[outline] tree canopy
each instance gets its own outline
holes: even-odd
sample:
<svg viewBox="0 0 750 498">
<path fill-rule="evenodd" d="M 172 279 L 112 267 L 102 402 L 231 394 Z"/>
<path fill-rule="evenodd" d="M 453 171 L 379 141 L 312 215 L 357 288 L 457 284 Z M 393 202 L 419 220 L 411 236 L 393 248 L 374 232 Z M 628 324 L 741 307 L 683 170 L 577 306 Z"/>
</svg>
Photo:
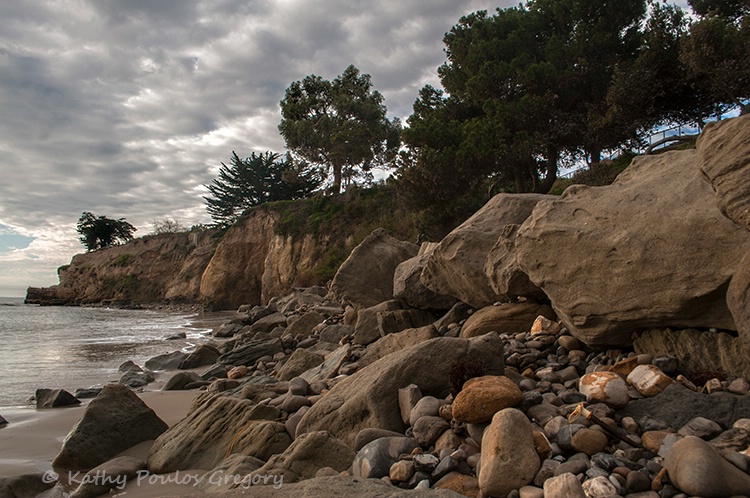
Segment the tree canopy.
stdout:
<svg viewBox="0 0 750 498">
<path fill-rule="evenodd" d="M 80 241 L 86 247 L 87 251 L 91 251 L 121 244 L 133 239 L 133 234 L 137 229 L 123 218 L 116 219 L 111 219 L 104 216 L 96 216 L 89 212 L 83 212 L 78 221 L 77 227 L 77 231 L 80 235 Z"/>
<path fill-rule="evenodd" d="M 375 166 L 386 164 L 395 154 L 400 144 L 399 132 L 400 126 L 397 120 L 389 121 L 386 116 L 387 111 L 380 93 L 373 90 L 370 76 L 362 73 L 351 64 L 342 74 L 332 81 L 328 81 L 319 76 L 311 75 L 290 84 L 281 103 L 282 122 L 278 126 L 289 150 L 313 164 L 321 166 L 326 171 L 331 170 L 333 174 L 332 191 L 339 192 L 344 180 L 350 181 L 358 175 L 366 174 Z"/>
<path fill-rule="evenodd" d="M 445 213 L 476 205 L 475 201 L 497 191 L 547 192 L 555 181 L 559 167 L 585 158 L 589 163 L 599 162 L 602 152 L 637 146 L 657 126 L 667 123 L 701 123 L 733 106 L 744 107 L 750 92 L 750 26 L 747 0 L 690 0 L 699 18 L 693 22 L 679 7 L 646 0 L 531 0 L 514 8 L 498 9 L 493 16 L 483 10 L 463 17 L 444 37 L 447 61 L 438 69 L 443 90 L 425 86 L 420 93 L 402 134 L 406 150 L 401 153 L 395 182 L 415 206 Z"/>
<path fill-rule="evenodd" d="M 225 227 L 234 223 L 248 208 L 272 201 L 298 199 L 308 196 L 319 187 L 321 182 L 314 169 L 308 168 L 306 164 L 296 162 L 290 157 L 283 158 L 277 153 L 268 151 L 259 154 L 253 153 L 243 160 L 234 151 L 229 165 L 222 163 L 219 172 L 219 176 L 206 186 L 211 195 L 204 197 L 207 205 L 207 209 L 217 226 Z"/>
</svg>

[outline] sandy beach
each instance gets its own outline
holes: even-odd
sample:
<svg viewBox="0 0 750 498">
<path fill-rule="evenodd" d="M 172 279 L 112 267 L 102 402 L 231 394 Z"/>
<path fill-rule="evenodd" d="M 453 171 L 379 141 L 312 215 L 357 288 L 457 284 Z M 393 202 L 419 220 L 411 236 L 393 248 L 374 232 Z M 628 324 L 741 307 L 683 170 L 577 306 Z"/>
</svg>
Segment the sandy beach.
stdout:
<svg viewBox="0 0 750 498">
<path fill-rule="evenodd" d="M 0 429 L 0 475 L 5 476 L 52 471 L 51 462 L 59 452 L 63 440 L 73 426 L 83 414 L 88 402 L 84 402 L 81 406 L 40 410 L 33 408 L 8 408 L 0 409 L 0 413 L 9 423 Z M 171 426 L 183 418 L 186 414 L 193 399 L 198 395 L 199 391 L 147 391 L 140 394 L 141 399 L 156 412 L 159 417 Z M 117 490 L 118 496 L 134 496 L 143 497 L 174 496 L 201 492 L 192 484 L 183 484 L 167 483 L 169 475 L 165 475 L 163 479 L 144 479 L 129 482 L 122 490 Z M 146 441 L 125 451 L 118 456 L 128 455 L 146 459 L 152 441 Z"/>
</svg>

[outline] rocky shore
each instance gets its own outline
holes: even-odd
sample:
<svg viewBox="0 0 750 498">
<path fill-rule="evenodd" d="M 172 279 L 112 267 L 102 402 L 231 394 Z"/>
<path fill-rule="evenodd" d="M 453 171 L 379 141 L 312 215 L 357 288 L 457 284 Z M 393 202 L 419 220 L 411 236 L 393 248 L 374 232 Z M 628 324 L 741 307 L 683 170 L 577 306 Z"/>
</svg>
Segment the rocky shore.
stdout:
<svg viewBox="0 0 750 498">
<path fill-rule="evenodd" d="M 70 496 L 99 496 L 114 488 L 139 497 L 138 482 L 187 479 L 195 496 L 324 496 L 615 497 L 645 498 L 750 496 L 750 368 L 746 362 L 750 327 L 749 230 L 746 201 L 750 193 L 750 116 L 709 126 L 694 149 L 636 161 L 611 187 L 570 187 L 561 197 L 500 194 L 438 244 L 416 245 L 394 239 L 378 229 L 353 250 L 328 287 L 297 288 L 262 305 L 246 305 L 214 333 L 216 341 L 189 354 L 177 352 L 150 359 L 145 365 L 124 364 L 120 384 L 106 386 L 89 404 L 64 441 L 52 464 L 59 478 L 74 470 L 88 476 Z M 168 425 L 132 391 L 153 382 L 154 372 L 175 370 L 162 389 L 199 391 L 183 419 Z M 0 496 L 61 496 L 76 483 L 49 480 L 49 473 L 0 478 Z M 138 444 L 148 444 L 148 455 L 138 458 L 121 454 Z"/>
</svg>

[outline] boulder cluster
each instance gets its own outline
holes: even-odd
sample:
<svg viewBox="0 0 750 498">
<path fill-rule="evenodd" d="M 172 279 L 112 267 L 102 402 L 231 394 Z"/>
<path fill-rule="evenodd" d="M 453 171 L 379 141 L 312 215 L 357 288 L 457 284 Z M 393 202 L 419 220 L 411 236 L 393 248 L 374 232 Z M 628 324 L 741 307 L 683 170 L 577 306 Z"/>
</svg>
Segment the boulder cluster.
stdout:
<svg viewBox="0 0 750 498">
<path fill-rule="evenodd" d="M 307 496 L 325 496 L 341 485 L 353 496 L 596 497 L 644 498 L 750 496 L 750 371 L 745 354 L 750 335 L 750 115 L 708 126 L 695 149 L 638 159 L 610 187 L 569 187 L 561 197 L 500 194 L 438 244 L 410 245 L 377 229 L 354 250 L 328 287 L 299 288 L 262 306 L 242 306 L 236 318 L 215 331 L 216 340 L 188 355 L 175 353 L 148 360 L 145 370 L 128 365 L 124 374 L 136 379 L 154 370 L 179 369 L 164 389 L 202 389 L 185 418 L 170 428 L 137 422 L 159 433 L 145 462 L 132 462 L 156 475 L 186 469 L 282 479 L 285 486 Z M 86 414 L 67 437 L 55 465 L 89 469 L 111 464 L 112 453 L 92 458 L 84 444 L 97 438 L 82 435 Z M 99 446 L 112 448 L 142 441 L 146 434 L 128 435 L 128 442 L 107 442 L 110 431 L 101 430 Z M 203 493 L 226 493 L 242 484 L 203 485 Z M 108 385 L 86 410 L 105 397 L 116 407 L 115 387 Z M 128 406 L 126 413 L 144 415 L 145 410 Z M 358 485 L 378 479 L 373 488 Z"/>
</svg>

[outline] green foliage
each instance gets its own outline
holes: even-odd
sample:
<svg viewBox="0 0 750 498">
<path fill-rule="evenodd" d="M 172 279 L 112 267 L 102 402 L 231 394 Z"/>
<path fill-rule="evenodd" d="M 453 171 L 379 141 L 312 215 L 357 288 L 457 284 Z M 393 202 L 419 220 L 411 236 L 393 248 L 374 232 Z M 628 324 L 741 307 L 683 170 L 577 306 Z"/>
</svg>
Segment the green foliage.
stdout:
<svg viewBox="0 0 750 498">
<path fill-rule="evenodd" d="M 338 194 L 345 179 L 349 183 L 359 176 L 368 177 L 373 167 L 386 165 L 393 157 L 400 144 L 400 125 L 397 120 L 389 121 L 386 117 L 386 109 L 381 93 L 372 90 L 371 76 L 361 73 L 351 64 L 343 73 L 331 82 L 315 75 L 309 75 L 301 81 L 293 82 L 287 90 L 281 104 L 282 119 L 279 129 L 289 149 L 304 159 L 333 172 L 332 190 Z"/>
<path fill-rule="evenodd" d="M 614 182 L 618 175 L 624 171 L 630 164 L 635 156 L 632 154 L 624 154 L 612 160 L 607 160 L 592 164 L 588 168 L 577 171 L 572 177 L 558 179 L 549 194 L 560 195 L 568 186 L 576 184 L 578 185 L 599 186 L 608 185 Z"/>
<path fill-rule="evenodd" d="M 380 184 L 365 188 L 350 188 L 340 196 L 327 196 L 320 193 L 305 200 L 275 202 L 266 204 L 257 208 L 277 212 L 279 217 L 277 232 L 281 235 L 295 239 L 309 234 L 317 237 L 321 244 L 315 267 L 311 269 L 310 278 L 318 281 L 330 279 L 335 273 L 354 247 L 376 228 L 385 228 L 394 238 L 416 241 L 419 234 L 415 217 L 406 206 L 400 204 L 392 186 Z M 299 276 L 303 281 L 305 276 Z"/>
<path fill-rule="evenodd" d="M 401 154 L 396 179 L 403 197 L 414 204 L 431 224 L 441 224 L 440 212 L 445 220 L 458 218 L 487 200 L 488 194 L 502 191 L 521 192 L 548 192 L 555 180 L 562 160 L 589 156 L 595 163 L 603 150 L 615 147 L 634 134 L 631 128 L 615 126 L 609 115 L 608 90 L 615 68 L 620 64 L 636 58 L 641 38 L 640 28 L 645 14 L 645 0 L 628 0 L 621 2 L 591 2 L 587 0 L 533 0 L 522 6 L 497 11 L 493 17 L 482 11 L 463 17 L 445 37 L 447 60 L 438 70 L 445 93 L 430 87 L 422 88 L 403 134 L 408 150 Z"/>
<path fill-rule="evenodd" d="M 720 114 L 735 105 L 747 110 L 746 100 L 750 99 L 750 24 L 750 7 L 745 1 L 741 7 L 737 2 L 726 1 L 700 2 L 705 8 L 705 4 L 717 4 L 709 8 L 704 16 L 692 25 L 688 35 L 683 38 L 680 49 L 680 63 L 685 67 L 688 77 L 695 82 L 697 90 L 703 95 L 714 114 Z"/>
<path fill-rule="evenodd" d="M 97 217 L 89 212 L 83 212 L 78 221 L 77 230 L 80 236 L 79 240 L 85 246 L 88 251 L 109 247 L 123 243 L 133 239 L 133 234 L 137 229 L 123 218 L 115 220 L 102 216 Z"/>
<path fill-rule="evenodd" d="M 207 205 L 207 210 L 215 222 L 217 227 L 225 228 L 233 224 L 248 208 L 268 202 L 289 199 L 298 199 L 308 196 L 320 186 L 320 181 L 314 170 L 310 170 L 306 164 L 294 162 L 290 157 L 282 160 L 279 153 L 266 152 L 261 154 L 252 153 L 247 159 L 242 159 L 233 151 L 230 166 L 222 163 L 218 178 L 213 180 L 207 187 L 211 195 L 204 198 Z"/>
</svg>

